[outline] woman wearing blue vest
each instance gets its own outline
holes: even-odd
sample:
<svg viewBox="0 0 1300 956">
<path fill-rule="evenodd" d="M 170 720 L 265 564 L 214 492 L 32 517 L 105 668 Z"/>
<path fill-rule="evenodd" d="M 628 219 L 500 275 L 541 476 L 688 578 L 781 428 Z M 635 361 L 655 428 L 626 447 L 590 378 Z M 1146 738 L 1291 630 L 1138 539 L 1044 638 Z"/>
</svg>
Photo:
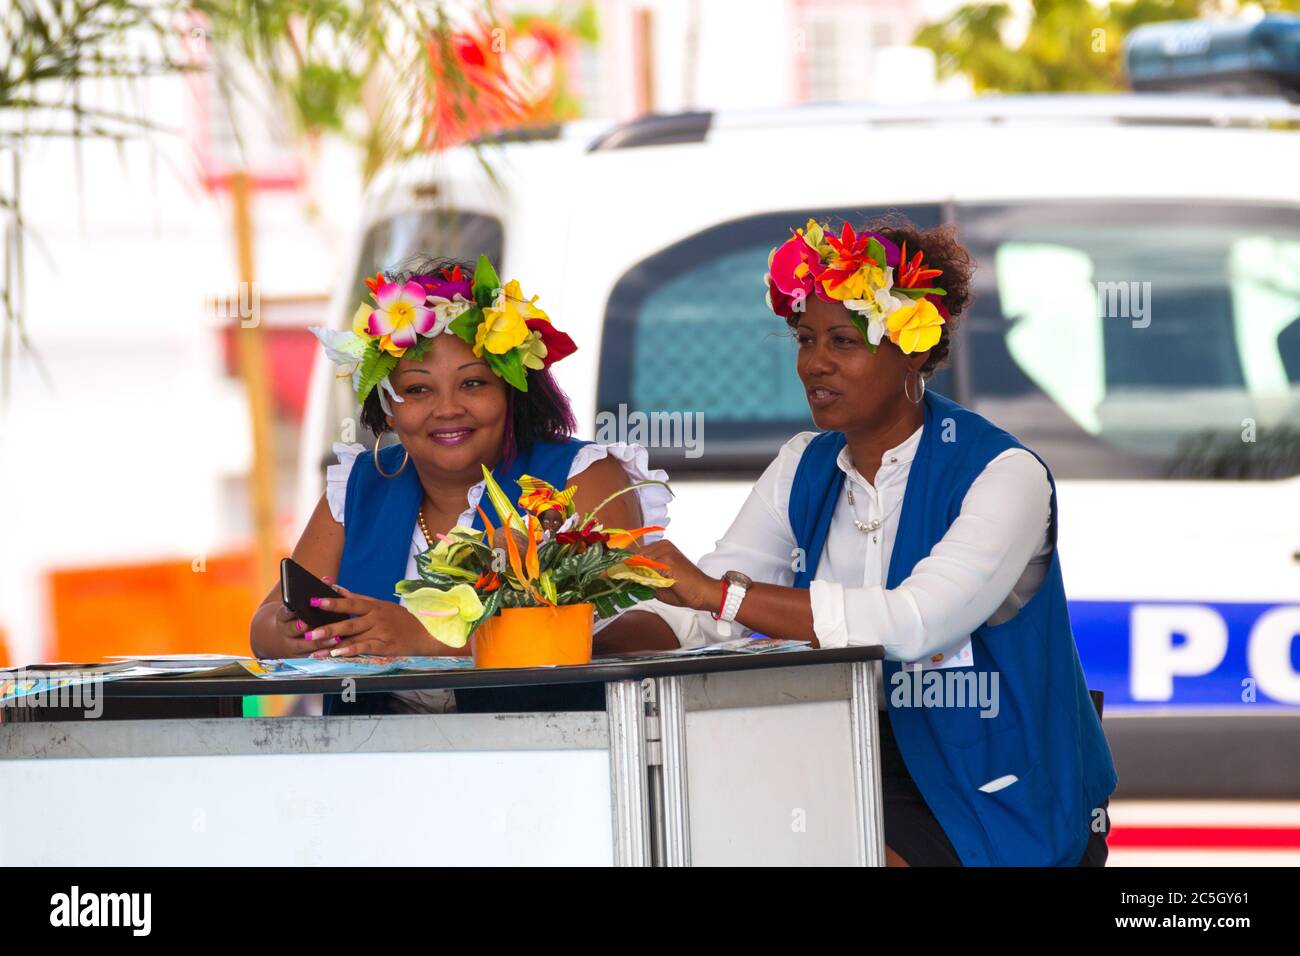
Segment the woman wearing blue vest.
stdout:
<svg viewBox="0 0 1300 956">
<path fill-rule="evenodd" d="M 452 648 L 435 639 L 393 593 L 398 580 L 419 578 L 415 558 L 457 524 L 482 530 L 485 510 L 495 527 L 505 526 L 484 493 L 481 465 L 487 465 L 512 502 L 521 494 L 517 479 L 527 474 L 561 488 L 576 484 L 575 508 L 582 514 L 631 481 L 668 478 L 662 470 L 649 470 L 645 449 L 634 445 L 601 445 L 572 438 L 575 422 L 568 402 L 548 368 L 577 347 L 513 281 L 501 286 L 492 265 L 482 256 L 475 267 L 447 260 L 414 259 L 403 268 L 365 280 L 375 301 L 359 306 L 350 331 L 314 330 L 331 360 L 348 370 L 361 407 L 361 422 L 377 436 L 374 452 L 354 443 L 335 443 L 339 463 L 327 469 L 326 490 L 293 551 L 293 560 L 336 587 L 342 597 L 325 599 L 324 608 L 352 615 L 348 620 L 311 630 L 281 604 L 278 586 L 268 595 L 251 620 L 251 647 L 257 657 L 468 654 L 468 647 Z M 327 695 L 325 713 L 605 709 L 603 684 L 545 687 L 411 692 L 360 695 L 355 702 Z M 601 512 L 607 526 L 630 528 L 667 524 L 668 491 L 652 484 L 611 501 Z M 601 652 L 654 647 L 627 631 L 600 635 Z M 379 440 L 391 430 L 401 442 L 379 450 Z M 660 639 L 660 646 L 677 646 L 671 636 Z"/>
<path fill-rule="evenodd" d="M 970 299 L 971 259 L 949 228 L 920 231 L 905 221 L 886 219 L 858 233 L 846 224 L 837 236 L 812 220 L 772 253 L 768 274 L 769 304 L 788 324 L 798 342 L 797 367 L 819 433 L 805 432 L 788 441 L 758 482 L 727 533 L 697 567 L 665 540 L 647 547 L 647 555 L 671 565 L 676 584 L 656 601 L 629 615 L 649 631 L 672 630 L 683 646 L 731 636 L 732 620 L 748 631 L 830 647 L 879 643 L 886 650 L 880 699 L 886 858 L 890 865 L 1103 865 L 1106 856 L 1106 805 L 1117 780 L 1111 756 L 1087 688 L 1071 631 L 1056 540 L 1055 484 L 1043 461 L 1008 433 L 924 386 L 949 351 L 951 330 Z"/>
</svg>

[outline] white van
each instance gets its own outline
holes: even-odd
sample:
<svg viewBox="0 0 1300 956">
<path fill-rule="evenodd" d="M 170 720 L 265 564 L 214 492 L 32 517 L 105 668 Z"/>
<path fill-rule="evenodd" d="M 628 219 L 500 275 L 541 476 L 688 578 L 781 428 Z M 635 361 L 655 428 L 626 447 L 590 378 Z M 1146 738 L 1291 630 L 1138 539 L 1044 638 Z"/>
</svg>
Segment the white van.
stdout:
<svg viewBox="0 0 1300 956">
<path fill-rule="evenodd" d="M 387 170 L 370 190 L 350 273 L 342 278 L 332 320 L 343 327 L 363 294 L 362 278 L 416 251 L 470 258 L 483 251 L 526 288 L 580 347 L 555 370 L 574 402 L 582 437 L 595 437 L 598 414 L 678 412 L 702 414 L 702 447 L 653 447 L 653 461 L 671 472 L 675 494 L 669 536 L 694 557 L 711 548 L 784 438 L 812 426 L 783 321 L 766 309 L 762 280 L 768 251 L 810 216 L 860 221 L 896 209 L 921 227 L 954 221 L 978 261 L 973 304 L 955 336 L 951 364 L 930 384 L 1008 429 L 1047 459 L 1060 488 L 1060 547 L 1075 631 L 1090 685 L 1106 692 L 1107 728 L 1122 766 L 1125 759 L 1111 717 L 1144 714 L 1133 731 L 1160 739 L 1163 713 L 1204 747 L 1203 728 L 1236 727 L 1256 740 L 1300 730 L 1300 134 L 1300 107 L 1280 99 L 1160 95 L 994 97 L 932 107 L 826 106 L 756 113 L 657 116 L 616 126 L 571 125 L 536 140 L 485 147 L 481 158 L 468 148 Z M 347 386 L 317 359 L 299 503 L 305 516 L 318 497 L 342 420 L 357 418 Z M 1252 769 L 1251 793 L 1296 795 L 1296 747 L 1278 766 Z M 1179 752 L 1161 748 L 1147 760 L 1153 793 L 1189 784 Z M 1226 743 L 1199 785 L 1204 792 L 1240 792 L 1243 778 L 1222 772 L 1236 745 Z"/>
</svg>

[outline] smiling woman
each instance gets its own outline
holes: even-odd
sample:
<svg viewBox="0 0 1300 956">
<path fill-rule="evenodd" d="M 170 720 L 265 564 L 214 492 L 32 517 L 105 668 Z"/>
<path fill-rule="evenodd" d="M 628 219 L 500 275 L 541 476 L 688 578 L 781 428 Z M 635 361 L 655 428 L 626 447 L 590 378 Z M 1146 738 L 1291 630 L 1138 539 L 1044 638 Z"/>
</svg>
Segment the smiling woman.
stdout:
<svg viewBox="0 0 1300 956">
<path fill-rule="evenodd" d="M 358 307 L 350 333 L 315 330 L 332 360 L 348 369 L 361 404 L 361 420 L 377 437 L 375 451 L 358 444 L 335 443 L 339 463 L 327 469 L 325 492 L 293 552 L 294 560 L 341 591 L 327 607 L 353 616 L 310 631 L 281 604 L 275 588 L 253 617 L 249 641 L 258 657 L 385 655 L 467 655 L 470 648 L 444 645 L 397 599 L 396 582 L 419 577 L 415 556 L 438 544 L 439 536 L 459 525 L 483 530 L 485 518 L 503 524 L 483 495 L 485 466 L 513 502 L 526 475 L 561 488 L 578 484 L 574 505 L 581 514 L 633 481 L 668 478 L 665 472 L 649 470 L 646 450 L 635 445 L 598 445 L 572 438 L 575 425 L 567 398 L 553 380 L 548 367 L 576 348 L 514 281 L 502 286 L 489 262 L 481 257 L 471 276 L 468 264 L 423 258 L 366 281 L 375 302 Z M 447 710 L 604 709 L 601 684 L 549 688 L 370 695 L 349 706 L 336 698 L 326 698 L 326 713 Z M 668 491 L 652 484 L 612 500 L 600 513 L 606 526 L 625 528 L 667 524 Z M 379 442 L 390 431 L 400 443 L 380 450 Z M 616 646 L 598 638 L 602 651 Z"/>
</svg>

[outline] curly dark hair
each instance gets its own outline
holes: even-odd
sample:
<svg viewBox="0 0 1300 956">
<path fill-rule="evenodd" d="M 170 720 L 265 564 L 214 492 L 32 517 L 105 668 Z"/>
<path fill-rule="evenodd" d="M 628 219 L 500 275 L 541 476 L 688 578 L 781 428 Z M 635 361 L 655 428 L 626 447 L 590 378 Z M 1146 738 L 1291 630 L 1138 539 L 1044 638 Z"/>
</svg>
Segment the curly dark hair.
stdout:
<svg viewBox="0 0 1300 956">
<path fill-rule="evenodd" d="M 524 393 L 507 384 L 507 424 L 503 459 L 508 462 L 518 453 L 526 453 L 537 441 L 560 441 L 571 437 L 578 428 L 569 400 L 549 370 L 530 370 L 527 375 L 528 390 Z M 382 273 L 389 282 L 405 282 L 416 277 L 438 275 L 444 270 L 459 266 L 468 278 L 474 272 L 474 264 L 458 259 L 415 254 Z M 379 398 L 380 390 L 377 386 L 368 395 L 361 409 L 361 424 L 377 436 L 387 429 L 387 421 Z"/>
<path fill-rule="evenodd" d="M 946 224 L 924 229 L 918 227 L 900 213 L 892 212 L 854 228 L 858 233 L 873 232 L 886 237 L 900 247 L 906 242 L 909 259 L 919 250 L 924 253 L 923 262 L 927 268 L 941 269 L 943 274 L 933 280 L 934 285 L 945 290 L 942 301 L 950 316 L 942 327 L 940 341 L 931 349 L 920 372 L 926 379 L 947 362 L 951 346 L 951 339 L 972 299 L 971 289 L 975 263 L 969 252 L 958 240 L 956 225 Z M 798 315 L 785 320 L 792 329 L 798 324 Z"/>
</svg>

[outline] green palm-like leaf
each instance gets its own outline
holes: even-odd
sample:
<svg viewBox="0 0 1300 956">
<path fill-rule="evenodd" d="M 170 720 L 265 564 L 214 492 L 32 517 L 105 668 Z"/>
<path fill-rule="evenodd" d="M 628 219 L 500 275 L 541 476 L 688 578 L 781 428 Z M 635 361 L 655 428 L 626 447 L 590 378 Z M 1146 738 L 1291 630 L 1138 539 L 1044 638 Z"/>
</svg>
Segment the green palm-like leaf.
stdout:
<svg viewBox="0 0 1300 956">
<path fill-rule="evenodd" d="M 368 348 L 362 360 L 358 385 L 358 402 L 364 403 L 366 398 L 376 385 L 390 373 L 397 363 L 397 357 L 379 348 L 377 344 L 372 343 Z"/>
</svg>

